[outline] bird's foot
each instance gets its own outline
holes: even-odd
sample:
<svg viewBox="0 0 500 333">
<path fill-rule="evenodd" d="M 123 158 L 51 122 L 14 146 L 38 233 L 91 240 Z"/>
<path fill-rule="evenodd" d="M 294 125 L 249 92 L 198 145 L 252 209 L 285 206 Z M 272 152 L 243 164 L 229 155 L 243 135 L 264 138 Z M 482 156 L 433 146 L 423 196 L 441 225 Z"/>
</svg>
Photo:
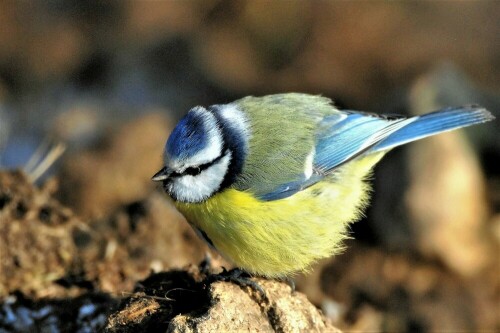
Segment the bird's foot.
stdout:
<svg viewBox="0 0 500 333">
<path fill-rule="evenodd" d="M 221 281 L 230 282 L 236 284 L 241 287 L 249 287 L 253 290 L 259 293 L 263 299 L 267 299 L 266 293 L 262 287 L 258 283 L 251 279 L 251 275 L 244 271 L 238 268 L 227 270 L 224 267 L 222 273 L 208 275 L 206 280 L 208 284 Z"/>
</svg>

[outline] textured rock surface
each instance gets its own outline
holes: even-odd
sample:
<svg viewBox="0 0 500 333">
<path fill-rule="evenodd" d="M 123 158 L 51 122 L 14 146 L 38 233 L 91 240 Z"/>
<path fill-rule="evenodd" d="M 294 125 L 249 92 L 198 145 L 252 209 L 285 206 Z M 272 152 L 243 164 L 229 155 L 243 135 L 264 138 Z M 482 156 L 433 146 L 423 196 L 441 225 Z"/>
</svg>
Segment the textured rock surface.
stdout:
<svg viewBox="0 0 500 333">
<path fill-rule="evenodd" d="M 247 287 L 243 288 L 228 282 L 218 282 L 208 285 L 198 278 L 195 269 L 193 274 L 181 271 L 158 274 L 140 283 L 140 291 L 125 302 L 121 309 L 111 316 L 107 326 L 107 332 L 162 331 L 179 333 L 184 332 L 233 332 L 240 331 L 263 332 L 306 332 L 317 331 L 339 332 L 304 295 L 298 292 L 292 293 L 290 287 L 285 283 L 260 279 L 255 279 L 266 292 L 266 297 Z"/>
</svg>

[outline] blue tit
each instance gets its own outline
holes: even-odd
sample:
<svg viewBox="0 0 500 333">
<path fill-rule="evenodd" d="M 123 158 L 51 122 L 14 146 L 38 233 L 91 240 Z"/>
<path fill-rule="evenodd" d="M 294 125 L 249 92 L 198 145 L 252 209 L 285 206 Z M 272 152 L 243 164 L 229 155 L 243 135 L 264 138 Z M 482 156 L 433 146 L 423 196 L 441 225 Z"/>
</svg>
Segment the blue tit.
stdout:
<svg viewBox="0 0 500 333">
<path fill-rule="evenodd" d="M 492 120 L 493 116 L 484 108 L 473 106 L 448 108 L 421 116 L 411 117 L 387 117 L 366 113 L 336 109 L 329 98 L 296 93 L 287 93 L 260 97 L 247 97 L 228 104 L 193 108 L 178 123 L 167 140 L 164 153 L 164 166 L 152 179 L 159 181 L 176 206 L 202 238 L 236 266 L 250 273 L 268 277 L 285 278 L 295 272 L 307 270 L 316 260 L 334 255 L 343 249 L 342 241 L 348 237 L 348 224 L 359 219 L 368 202 L 370 189 L 366 180 L 374 166 L 386 152 L 397 146 L 443 132 Z"/>
</svg>

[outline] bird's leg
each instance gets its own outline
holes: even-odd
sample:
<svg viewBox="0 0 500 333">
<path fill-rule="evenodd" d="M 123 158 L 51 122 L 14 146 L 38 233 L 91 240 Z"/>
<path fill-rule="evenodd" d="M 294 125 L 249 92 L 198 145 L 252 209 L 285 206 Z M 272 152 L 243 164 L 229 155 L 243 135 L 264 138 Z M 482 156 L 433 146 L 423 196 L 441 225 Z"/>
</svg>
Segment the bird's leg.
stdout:
<svg viewBox="0 0 500 333">
<path fill-rule="evenodd" d="M 292 278 L 288 277 L 284 278 L 283 281 L 287 283 L 291 289 L 291 294 L 294 294 L 296 290 L 296 287 L 295 282 Z"/>
<path fill-rule="evenodd" d="M 199 267 L 200 273 L 204 275 L 204 276 L 208 276 L 211 275 L 212 259 L 212 258 L 209 252 L 206 252 L 205 255 L 204 259 L 200 262 Z"/>
</svg>

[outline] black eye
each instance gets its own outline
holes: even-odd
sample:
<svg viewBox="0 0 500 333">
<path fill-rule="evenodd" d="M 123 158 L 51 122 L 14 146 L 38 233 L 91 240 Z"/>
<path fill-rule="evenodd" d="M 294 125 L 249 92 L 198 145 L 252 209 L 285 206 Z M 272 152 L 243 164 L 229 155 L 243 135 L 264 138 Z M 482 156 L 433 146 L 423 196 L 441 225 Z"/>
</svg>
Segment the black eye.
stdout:
<svg viewBox="0 0 500 333">
<path fill-rule="evenodd" d="M 187 167 L 182 174 L 184 175 L 188 175 L 195 176 L 201 173 L 202 169 L 199 167 Z"/>
</svg>

